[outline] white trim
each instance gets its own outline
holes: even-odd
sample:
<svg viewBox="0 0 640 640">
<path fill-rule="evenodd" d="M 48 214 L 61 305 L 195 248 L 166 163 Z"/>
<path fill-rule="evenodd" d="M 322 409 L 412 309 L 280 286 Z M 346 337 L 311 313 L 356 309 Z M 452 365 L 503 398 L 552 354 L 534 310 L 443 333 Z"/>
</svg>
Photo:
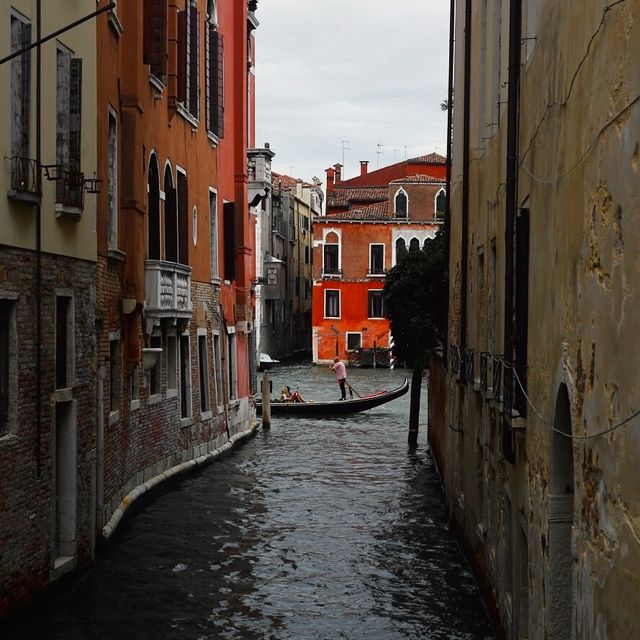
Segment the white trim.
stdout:
<svg viewBox="0 0 640 640">
<path fill-rule="evenodd" d="M 341 301 L 341 289 L 326 288 L 324 289 L 323 302 L 323 319 L 341 319 L 342 306 Z M 334 291 L 338 292 L 338 308 L 339 306 L 338 312 L 339 312 L 337 316 L 326 316 L 327 298 L 327 291 Z"/>
<path fill-rule="evenodd" d="M 369 243 L 369 255 L 368 274 L 371 275 L 372 269 L 372 246 L 383 246 L 382 263 L 382 273 L 373 275 L 384 275 L 385 268 L 386 250 L 386 243 L 375 242 L 373 243 Z"/>
<path fill-rule="evenodd" d="M 393 214 L 394 218 L 408 218 L 410 210 L 409 205 L 409 198 L 408 194 L 404 188 L 400 187 L 394 195 L 393 200 Z M 404 194 L 406 198 L 407 209 L 405 214 L 402 216 L 398 216 L 397 203 L 397 199 L 400 194 Z"/>
<path fill-rule="evenodd" d="M 198 218 L 198 211 L 197 206 L 194 205 L 192 212 L 192 231 L 193 243 L 194 247 L 197 246 L 198 236 L 198 227 L 199 223 Z"/>
</svg>

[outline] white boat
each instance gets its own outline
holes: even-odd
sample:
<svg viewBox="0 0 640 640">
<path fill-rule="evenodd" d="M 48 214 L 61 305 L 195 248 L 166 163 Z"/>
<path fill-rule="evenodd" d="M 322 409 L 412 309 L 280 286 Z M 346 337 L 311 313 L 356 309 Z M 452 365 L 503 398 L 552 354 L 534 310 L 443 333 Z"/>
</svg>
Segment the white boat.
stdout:
<svg viewBox="0 0 640 640">
<path fill-rule="evenodd" d="M 273 365 L 279 363 L 279 361 L 271 358 L 269 354 L 264 353 L 260 353 L 258 365 L 258 371 L 263 371 L 271 369 Z"/>
</svg>

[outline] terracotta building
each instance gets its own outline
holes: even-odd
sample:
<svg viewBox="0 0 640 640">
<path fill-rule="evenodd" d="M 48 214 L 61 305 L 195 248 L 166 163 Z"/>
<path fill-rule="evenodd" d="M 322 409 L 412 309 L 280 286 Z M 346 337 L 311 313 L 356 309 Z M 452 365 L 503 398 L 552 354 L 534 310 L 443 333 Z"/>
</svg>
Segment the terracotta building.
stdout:
<svg viewBox="0 0 640 640">
<path fill-rule="evenodd" d="M 444 481 L 448 511 L 474 562 L 506 638 L 536 640 L 617 640 L 640 637 L 638 598 L 640 575 L 638 452 L 640 448 L 638 314 L 632 311 L 640 306 L 640 120 L 638 60 L 640 55 L 640 2 L 521 0 L 483 3 L 468 0 L 456 2 L 455 100 L 451 204 L 450 295 L 447 362 L 435 361 L 432 365 L 429 436 Z"/>
<path fill-rule="evenodd" d="M 96 291 L 95 176 L 98 169 L 96 150 L 96 20 L 90 20 L 40 46 L 0 65 L 0 80 L 4 89 L 0 103 L 0 116 L 4 125 L 0 139 L 0 344 L 0 619 L 57 580 L 62 574 L 92 559 L 95 525 L 92 484 L 96 462 L 95 419 L 96 377 Z M 3 57 L 35 42 L 39 26 L 44 34 L 57 31 L 95 11 L 95 2 L 84 0 L 59 6 L 43 2 L 39 25 L 36 0 L 17 0 L 0 6 L 0 49 Z"/>
<path fill-rule="evenodd" d="M 340 164 L 327 170 L 327 215 L 315 219 L 313 241 L 313 362 L 318 363 L 328 362 L 336 356 L 350 360 L 351 364 L 365 366 L 389 365 L 392 340 L 382 298 L 385 273 L 396 264 L 399 251 L 421 249 L 427 239 L 434 238 L 443 218 L 445 194 L 443 178 L 417 173 L 419 168 L 443 174 L 444 158 L 433 154 L 366 174 L 366 163 L 362 163 L 362 176 L 342 182 Z M 413 173 L 408 176 L 397 176 L 410 168 Z"/>
<path fill-rule="evenodd" d="M 254 216 L 249 216 L 247 158 L 253 127 L 253 35 L 255 2 L 147 0 L 143 2 L 119 2 L 116 10 L 98 22 L 98 56 L 110 62 L 99 75 L 98 96 L 99 173 L 106 181 L 98 202 L 98 385 L 97 499 L 98 525 L 108 537 L 121 516 L 123 498 L 168 473 L 223 446 L 230 438 L 251 428 L 255 415 L 251 397 L 255 390 L 255 353 L 253 337 Z"/>
</svg>

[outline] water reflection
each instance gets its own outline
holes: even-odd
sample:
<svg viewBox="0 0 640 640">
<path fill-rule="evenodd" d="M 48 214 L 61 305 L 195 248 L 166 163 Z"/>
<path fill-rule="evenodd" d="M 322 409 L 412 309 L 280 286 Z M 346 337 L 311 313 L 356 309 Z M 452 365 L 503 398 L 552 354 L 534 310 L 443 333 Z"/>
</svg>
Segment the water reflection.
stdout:
<svg viewBox="0 0 640 640">
<path fill-rule="evenodd" d="M 147 501 L 135 516 L 125 520 L 113 543 L 97 561 L 95 570 L 71 593 L 42 610 L 37 618 L 13 629 L 8 637 L 123 639 L 130 638 L 280 640 L 334 639 L 472 639 L 492 636 L 473 581 L 448 530 L 441 503 L 438 481 L 426 449 L 423 425 L 417 452 L 407 452 L 408 394 L 390 404 L 349 418 L 308 420 L 277 418 L 269 432 L 263 432 L 233 455 Z M 332 371 L 300 365 L 272 371 L 275 390 L 288 383 L 310 399 L 325 399 L 338 392 Z M 349 371 L 351 384 L 362 393 L 397 386 L 406 374 L 400 371 Z"/>
</svg>

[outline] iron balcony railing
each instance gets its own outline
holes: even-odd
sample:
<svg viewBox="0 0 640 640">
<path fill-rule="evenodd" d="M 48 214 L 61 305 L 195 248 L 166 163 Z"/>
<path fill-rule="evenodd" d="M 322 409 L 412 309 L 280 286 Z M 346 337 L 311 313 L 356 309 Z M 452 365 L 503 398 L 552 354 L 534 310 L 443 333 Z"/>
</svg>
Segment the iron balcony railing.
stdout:
<svg viewBox="0 0 640 640">
<path fill-rule="evenodd" d="M 34 196 L 40 197 L 42 193 L 41 168 L 37 160 L 19 156 L 14 156 L 9 158 L 11 166 L 11 190 L 17 194 L 28 194 Z"/>
<path fill-rule="evenodd" d="M 85 184 L 84 173 L 74 170 L 63 168 L 58 171 L 56 183 L 56 203 L 66 207 L 71 207 L 83 209 L 84 205 Z"/>
</svg>

